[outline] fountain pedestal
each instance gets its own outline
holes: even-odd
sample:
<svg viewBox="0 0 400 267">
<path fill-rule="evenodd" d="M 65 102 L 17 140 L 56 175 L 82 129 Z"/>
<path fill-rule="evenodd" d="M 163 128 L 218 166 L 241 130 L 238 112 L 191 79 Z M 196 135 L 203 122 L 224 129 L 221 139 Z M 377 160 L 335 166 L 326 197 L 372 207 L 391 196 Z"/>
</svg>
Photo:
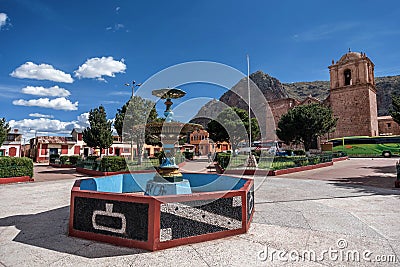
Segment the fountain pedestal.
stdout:
<svg viewBox="0 0 400 267">
<path fill-rule="evenodd" d="M 162 162 L 158 168 L 156 168 L 157 172 L 153 179 L 147 182 L 146 187 L 145 194 L 152 196 L 172 195 L 181 194 L 190 194 L 192 193 L 189 181 L 183 179 L 183 177 L 179 170 L 179 166 L 175 165 L 175 159 L 173 156 L 175 153 L 175 143 L 177 142 L 180 131 L 180 127 L 172 122 L 173 113 L 171 109 L 172 102 L 170 98 L 179 98 L 185 95 L 186 93 L 179 89 L 162 89 L 158 90 L 155 90 L 151 93 L 165 100 L 166 110 L 163 112 L 166 118 L 161 135 L 161 139 L 163 146 Z"/>
</svg>

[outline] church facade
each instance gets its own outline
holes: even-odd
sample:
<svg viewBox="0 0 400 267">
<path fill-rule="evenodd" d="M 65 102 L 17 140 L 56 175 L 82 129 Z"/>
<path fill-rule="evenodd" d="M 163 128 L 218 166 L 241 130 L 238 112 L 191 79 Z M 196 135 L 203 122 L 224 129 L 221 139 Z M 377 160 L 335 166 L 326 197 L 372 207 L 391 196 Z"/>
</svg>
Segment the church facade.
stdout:
<svg viewBox="0 0 400 267">
<path fill-rule="evenodd" d="M 350 51 L 345 54 L 337 61 L 332 60 L 332 64 L 328 67 L 330 74 L 330 89 L 328 97 L 324 100 L 320 100 L 310 96 L 301 102 L 292 98 L 283 99 L 269 102 L 270 107 L 274 117 L 276 126 L 282 115 L 295 106 L 313 103 L 320 103 L 328 106 L 332 109 L 334 117 L 338 118 L 338 120 L 335 132 L 329 134 L 329 138 L 338 138 L 346 136 L 364 136 L 395 135 L 400 134 L 400 126 L 389 116 L 378 117 L 377 112 L 377 108 L 376 91 L 374 75 L 374 64 L 364 53 L 352 52 Z"/>
</svg>

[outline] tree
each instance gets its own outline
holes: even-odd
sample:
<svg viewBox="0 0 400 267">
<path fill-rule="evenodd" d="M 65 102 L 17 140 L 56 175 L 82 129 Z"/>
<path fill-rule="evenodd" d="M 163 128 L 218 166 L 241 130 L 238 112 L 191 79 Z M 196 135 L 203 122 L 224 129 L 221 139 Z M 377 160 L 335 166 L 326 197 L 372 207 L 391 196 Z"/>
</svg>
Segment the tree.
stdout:
<svg viewBox="0 0 400 267">
<path fill-rule="evenodd" d="M 210 134 L 210 138 L 215 141 L 226 141 L 230 142 L 232 146 L 232 150 L 235 151 L 237 147 L 240 142 L 249 138 L 248 134 L 249 122 L 248 118 L 248 114 L 245 110 L 234 107 L 232 108 L 227 108 L 220 113 L 215 120 L 210 121 L 207 126 L 207 130 Z M 251 118 L 252 141 L 260 138 L 260 130 L 256 118 Z"/>
<path fill-rule="evenodd" d="M 314 140 L 318 137 L 330 132 L 334 131 L 337 122 L 337 118 L 334 118 L 330 108 L 317 104 L 309 104 L 298 106 L 290 110 L 280 118 L 276 132 L 278 138 L 285 142 L 286 144 L 295 143 L 302 143 L 306 151 L 308 152 Z"/>
<path fill-rule="evenodd" d="M 95 108 L 94 110 L 90 110 L 89 115 L 89 122 L 90 126 L 86 128 L 83 132 L 83 140 L 89 147 L 98 148 L 100 149 L 100 157 L 102 154 L 102 150 L 110 147 L 113 143 L 113 139 L 111 125 L 112 127 L 112 122 L 107 120 L 106 114 L 105 110 L 103 106 L 99 106 L 99 108 Z"/>
<path fill-rule="evenodd" d="M 395 122 L 399 124 L 400 124 L 400 96 L 393 95 L 391 96 L 392 100 L 392 107 L 390 111 L 390 114 Z"/>
<path fill-rule="evenodd" d="M 9 125 L 6 121 L 5 118 L 1 118 L 3 119 L 0 119 L 0 147 L 3 144 L 7 137 L 7 135 L 10 130 Z"/>
<path fill-rule="evenodd" d="M 150 122 L 156 121 L 158 115 L 155 108 L 155 103 L 149 100 L 144 99 L 139 96 L 134 96 L 118 110 L 115 116 L 114 127 L 121 138 L 125 141 L 130 142 L 131 146 L 131 160 L 133 160 L 133 143 L 136 143 L 139 157 L 138 158 L 138 164 L 141 164 L 142 160 L 143 150 L 146 139 L 152 140 L 150 134 L 147 130 L 146 124 Z"/>
</svg>

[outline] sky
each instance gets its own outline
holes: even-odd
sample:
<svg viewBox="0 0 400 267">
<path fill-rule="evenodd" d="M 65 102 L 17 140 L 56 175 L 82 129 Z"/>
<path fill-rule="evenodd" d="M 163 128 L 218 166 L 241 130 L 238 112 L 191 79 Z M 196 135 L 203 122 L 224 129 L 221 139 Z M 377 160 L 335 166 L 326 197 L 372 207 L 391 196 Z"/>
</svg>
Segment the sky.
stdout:
<svg viewBox="0 0 400 267">
<path fill-rule="evenodd" d="M 246 54 L 250 56 L 250 73 L 260 70 L 284 82 L 329 80 L 328 67 L 333 59 L 337 60 L 350 49 L 354 51 L 365 52 L 375 64 L 375 76 L 400 75 L 400 3 L 396 1 L 248 1 L 225 0 L 217 1 L 118 1 L 88 0 L 82 1 L 0 0 L 0 118 L 5 117 L 12 128 L 18 128 L 27 140 L 34 135 L 68 135 L 74 127 L 87 127 L 87 113 L 102 104 L 109 119 L 113 119 L 117 110 L 128 100 L 132 89 L 124 84 L 134 81 L 144 84 L 164 70 L 183 63 L 197 61 L 208 61 L 226 65 L 247 74 Z M 194 82 L 180 85 L 187 93 L 185 98 L 175 101 L 177 106 L 192 98 L 198 98 L 204 101 L 221 96 L 228 88 L 214 84 Z M 188 120 L 202 104 L 198 101 L 189 103 L 181 115 L 177 114 L 177 119 Z M 164 87 L 175 87 L 174 82 L 167 81 L 172 84 L 162 83 L 156 84 Z M 162 117 L 163 104 L 159 101 L 157 109 Z M 158 89 L 148 86 L 138 91 Z"/>
</svg>

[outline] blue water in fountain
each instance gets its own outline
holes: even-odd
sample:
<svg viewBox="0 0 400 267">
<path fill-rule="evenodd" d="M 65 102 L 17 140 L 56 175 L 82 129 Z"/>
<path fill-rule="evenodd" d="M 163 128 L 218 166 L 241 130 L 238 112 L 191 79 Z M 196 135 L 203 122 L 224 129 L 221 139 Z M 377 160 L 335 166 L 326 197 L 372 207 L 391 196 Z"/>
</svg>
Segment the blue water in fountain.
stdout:
<svg viewBox="0 0 400 267">
<path fill-rule="evenodd" d="M 153 176 L 157 174 L 155 173 L 146 173 L 122 174 L 81 180 L 80 189 L 83 190 L 87 190 L 103 192 L 124 193 L 145 192 L 147 181 L 153 180 Z M 183 178 L 189 180 L 192 192 L 209 192 L 233 190 L 237 190 L 243 187 L 247 180 L 229 176 L 215 174 L 184 173 Z"/>
</svg>

